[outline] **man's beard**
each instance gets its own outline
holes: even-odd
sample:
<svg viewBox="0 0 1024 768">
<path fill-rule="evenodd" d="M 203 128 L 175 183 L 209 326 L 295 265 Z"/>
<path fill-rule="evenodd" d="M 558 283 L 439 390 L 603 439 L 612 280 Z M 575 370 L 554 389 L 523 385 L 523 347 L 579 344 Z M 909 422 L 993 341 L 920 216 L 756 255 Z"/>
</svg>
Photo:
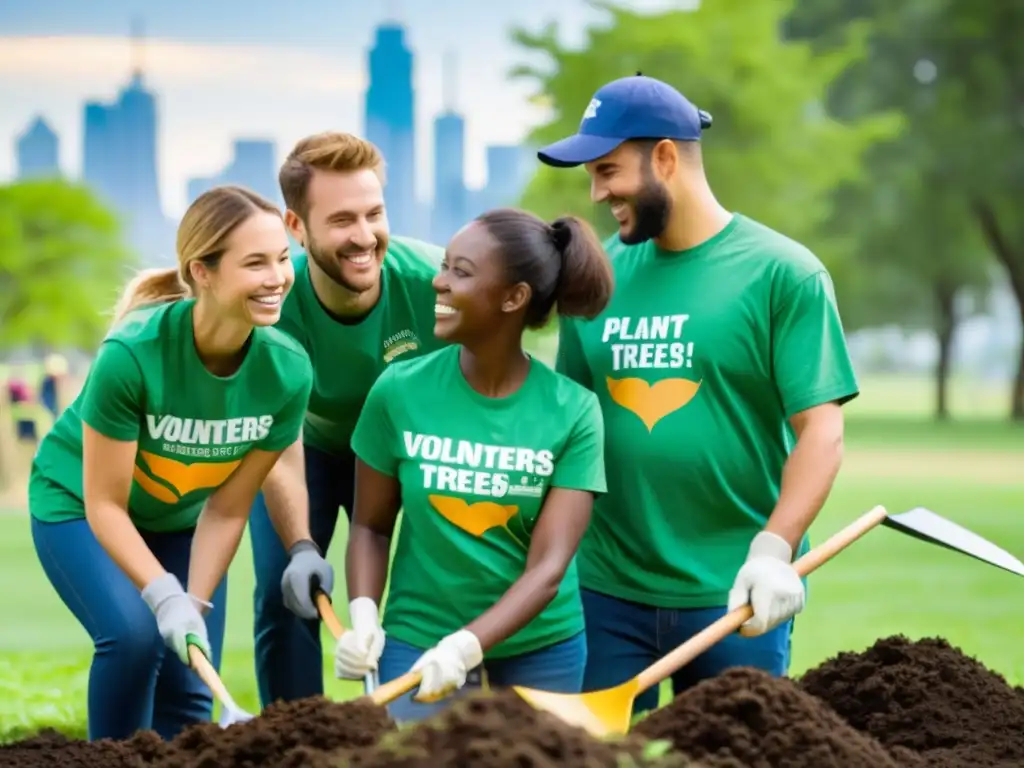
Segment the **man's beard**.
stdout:
<svg viewBox="0 0 1024 768">
<path fill-rule="evenodd" d="M 620 232 L 620 240 L 627 245 L 639 244 L 659 237 L 667 227 L 672 204 L 666 188 L 654 179 L 645 179 L 643 186 L 632 204 L 634 222 L 632 228 L 627 232 Z"/>
<path fill-rule="evenodd" d="M 332 281 L 351 293 L 360 294 L 373 289 L 373 284 L 368 285 L 364 283 L 354 284 L 345 278 L 341 265 L 344 256 L 350 249 L 340 249 L 333 251 L 320 247 L 316 241 L 310 236 L 306 249 L 308 255 Z M 375 259 L 380 247 L 380 240 L 375 249 Z"/>
</svg>

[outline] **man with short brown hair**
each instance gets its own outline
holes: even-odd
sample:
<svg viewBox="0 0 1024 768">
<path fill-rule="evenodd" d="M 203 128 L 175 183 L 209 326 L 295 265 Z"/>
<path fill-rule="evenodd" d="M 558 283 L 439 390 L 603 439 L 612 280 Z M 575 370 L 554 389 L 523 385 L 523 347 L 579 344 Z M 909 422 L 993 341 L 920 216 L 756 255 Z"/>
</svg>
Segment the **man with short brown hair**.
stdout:
<svg viewBox="0 0 1024 768">
<path fill-rule="evenodd" d="M 294 515 L 285 508 L 297 498 L 278 485 L 276 472 L 269 478 L 253 509 L 250 526 L 255 568 L 254 623 L 257 678 L 262 706 L 277 700 L 293 700 L 323 693 L 322 653 L 317 611 L 309 589 L 314 585 L 330 593 L 334 574 L 322 559 L 331 541 L 341 506 L 351 520 L 354 492 L 354 456 L 348 443 L 370 386 L 390 363 L 430 352 L 443 344 L 433 335 L 435 295 L 432 286 L 444 249 L 406 237 L 390 236 L 384 201 L 385 161 L 371 142 L 348 133 L 325 132 L 299 140 L 281 167 L 278 180 L 286 203 L 285 224 L 305 251 L 293 256 L 296 283 L 286 299 L 278 326 L 305 346 L 313 363 L 315 379 L 303 431 L 303 450 L 283 455 L 280 462 L 305 461 L 311 541 L 285 529 Z M 360 641 L 378 657 L 384 641 L 375 609 L 357 601 L 350 608 L 351 624 Z"/>
</svg>

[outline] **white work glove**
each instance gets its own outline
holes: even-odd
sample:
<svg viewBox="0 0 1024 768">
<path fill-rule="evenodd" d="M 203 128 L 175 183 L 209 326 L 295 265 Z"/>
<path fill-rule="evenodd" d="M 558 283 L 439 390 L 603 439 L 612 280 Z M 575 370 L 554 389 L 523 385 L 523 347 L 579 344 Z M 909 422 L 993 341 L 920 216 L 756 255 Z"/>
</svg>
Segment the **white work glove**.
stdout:
<svg viewBox="0 0 1024 768">
<path fill-rule="evenodd" d="M 422 679 L 417 693 L 414 697 L 415 701 L 430 702 L 440 699 L 465 685 L 468 673 L 482 663 L 483 653 L 479 640 L 472 632 L 463 629 L 445 637 L 433 648 L 424 653 L 412 667 L 412 671 L 421 671 Z"/>
<path fill-rule="evenodd" d="M 166 573 L 152 581 L 141 591 L 141 596 L 153 612 L 156 619 L 159 632 L 165 643 L 181 660 L 187 666 L 191 666 L 188 654 L 189 643 L 196 645 L 208 659 L 212 660 L 207 631 L 201 608 L 211 609 L 213 604 L 205 603 L 187 593 L 174 574 Z"/>
<path fill-rule="evenodd" d="M 728 599 L 728 611 L 733 610 L 750 602 L 754 616 L 741 626 L 740 634 L 749 637 L 763 634 L 802 611 L 805 600 L 804 585 L 792 564 L 792 548 L 784 539 L 768 531 L 761 531 L 753 539 L 750 545 L 747 558 L 737 575 Z"/>
<path fill-rule="evenodd" d="M 357 597 L 349 604 L 349 614 L 352 627 L 341 635 L 337 642 L 335 652 L 335 676 L 344 679 L 362 679 L 369 671 L 376 670 L 385 644 L 385 633 L 380 624 L 378 608 L 375 602 L 367 597 Z"/>
</svg>

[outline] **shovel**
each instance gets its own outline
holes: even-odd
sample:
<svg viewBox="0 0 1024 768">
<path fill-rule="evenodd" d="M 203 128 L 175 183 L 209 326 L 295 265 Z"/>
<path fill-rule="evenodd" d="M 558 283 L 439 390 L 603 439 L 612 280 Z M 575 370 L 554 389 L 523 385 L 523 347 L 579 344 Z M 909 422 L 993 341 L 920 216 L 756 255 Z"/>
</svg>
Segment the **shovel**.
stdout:
<svg viewBox="0 0 1024 768">
<path fill-rule="evenodd" d="M 222 709 L 218 724 L 223 728 L 253 719 L 252 715 L 238 707 L 217 672 L 191 634 L 187 638 L 188 653 L 191 665 L 198 675 L 211 690 L 222 705 Z"/>
<path fill-rule="evenodd" d="M 322 619 L 336 641 L 346 631 L 333 609 L 332 602 L 327 594 L 318 590 L 315 596 L 316 605 Z M 373 670 L 366 673 L 364 680 L 365 694 L 373 694 L 377 688 L 377 671 Z"/>
<path fill-rule="evenodd" d="M 536 708 L 551 712 L 567 723 L 582 727 L 597 737 L 626 733 L 629 728 L 634 700 L 641 693 L 658 684 L 721 640 L 738 630 L 754 614 L 749 604 L 735 609 L 707 627 L 635 677 L 616 687 L 582 694 L 563 694 L 515 686 L 516 692 Z M 923 507 L 889 516 L 883 506 L 877 506 L 794 562 L 793 567 L 802 578 L 815 570 L 879 524 L 928 542 L 954 550 L 1017 574 L 1024 576 L 1024 563 L 988 541 Z"/>
</svg>

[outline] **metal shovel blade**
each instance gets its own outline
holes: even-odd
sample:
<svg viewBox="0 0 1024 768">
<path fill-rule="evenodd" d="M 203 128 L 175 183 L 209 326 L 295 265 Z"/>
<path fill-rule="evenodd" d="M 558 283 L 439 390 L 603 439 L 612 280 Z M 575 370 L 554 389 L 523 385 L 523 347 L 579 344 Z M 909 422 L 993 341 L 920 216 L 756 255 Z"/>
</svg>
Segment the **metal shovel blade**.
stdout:
<svg viewBox="0 0 1024 768">
<path fill-rule="evenodd" d="M 218 725 L 222 728 L 226 728 L 231 725 L 246 722 L 253 719 L 253 715 L 235 706 L 230 706 L 222 702 L 221 711 L 218 721 Z"/>
<path fill-rule="evenodd" d="M 888 515 L 883 521 L 882 525 L 927 542 L 936 544 L 998 567 L 1020 576 L 1024 576 L 1024 563 L 1006 551 L 975 533 L 923 507 L 918 507 L 906 512 Z"/>
<path fill-rule="evenodd" d="M 372 695 L 376 691 L 379 686 L 379 675 L 378 670 L 370 670 L 364 677 L 364 691 L 365 695 Z"/>
</svg>

